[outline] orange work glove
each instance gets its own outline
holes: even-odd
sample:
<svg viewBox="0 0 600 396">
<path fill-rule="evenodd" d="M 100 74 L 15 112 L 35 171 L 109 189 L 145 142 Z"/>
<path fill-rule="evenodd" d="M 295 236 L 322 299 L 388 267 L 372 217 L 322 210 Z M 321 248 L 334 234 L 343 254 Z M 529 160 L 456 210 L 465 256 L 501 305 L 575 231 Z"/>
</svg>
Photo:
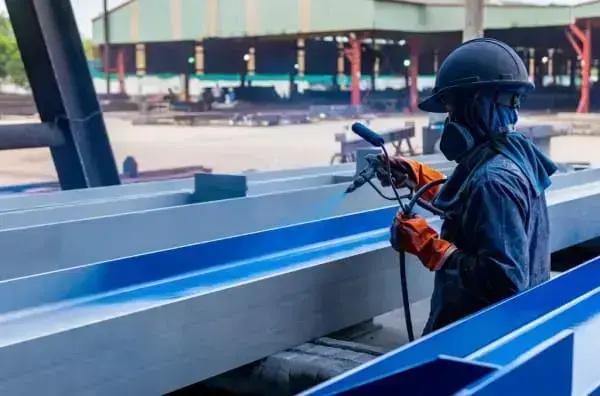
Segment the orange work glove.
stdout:
<svg viewBox="0 0 600 396">
<path fill-rule="evenodd" d="M 431 167 L 414 160 L 400 156 L 390 157 L 390 165 L 392 172 L 394 184 L 395 188 L 401 188 L 407 186 L 413 188 L 418 189 L 430 182 L 441 179 L 445 179 L 445 175 Z M 385 168 L 386 163 L 383 155 L 380 159 L 384 165 L 382 171 L 378 172 L 378 178 L 384 187 L 389 186 L 389 177 Z M 441 187 L 440 184 L 429 189 L 422 195 L 422 199 L 426 201 L 431 201 L 435 196 Z M 406 175 L 410 181 L 409 183 L 402 175 Z"/>
<path fill-rule="evenodd" d="M 442 267 L 446 260 L 456 249 L 454 245 L 447 241 L 440 238 L 436 231 L 430 227 L 425 218 L 417 215 L 409 218 L 399 211 L 394 220 L 391 230 L 391 235 L 390 242 L 397 251 L 403 251 L 417 256 L 422 263 L 426 267 L 431 271 L 437 271 Z"/>
</svg>

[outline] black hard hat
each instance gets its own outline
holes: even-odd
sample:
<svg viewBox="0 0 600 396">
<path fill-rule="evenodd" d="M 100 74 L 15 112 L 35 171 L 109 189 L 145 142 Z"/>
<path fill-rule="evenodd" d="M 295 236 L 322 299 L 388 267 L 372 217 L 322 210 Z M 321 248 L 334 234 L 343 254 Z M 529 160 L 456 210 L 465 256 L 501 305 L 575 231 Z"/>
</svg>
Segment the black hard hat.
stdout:
<svg viewBox="0 0 600 396">
<path fill-rule="evenodd" d="M 522 60 L 512 48 L 503 42 L 489 38 L 478 38 L 463 43 L 449 54 L 440 67 L 438 71 L 432 95 L 419 103 L 419 108 L 424 111 L 436 113 L 446 113 L 447 109 L 442 100 L 444 93 L 461 89 L 468 89 L 489 88 L 500 91 L 508 91 L 520 93 L 534 89 L 534 84 L 529 80 L 527 70 Z"/>
</svg>

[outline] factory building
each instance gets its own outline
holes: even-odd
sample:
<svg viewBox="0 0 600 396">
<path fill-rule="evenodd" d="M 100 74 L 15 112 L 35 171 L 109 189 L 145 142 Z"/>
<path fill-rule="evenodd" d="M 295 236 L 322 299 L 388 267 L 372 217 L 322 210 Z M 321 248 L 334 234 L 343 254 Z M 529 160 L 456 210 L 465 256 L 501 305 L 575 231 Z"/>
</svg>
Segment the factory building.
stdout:
<svg viewBox="0 0 600 396">
<path fill-rule="evenodd" d="M 350 94 L 354 84 L 362 91 L 413 88 L 409 107 L 414 108 L 416 92 L 431 87 L 438 67 L 450 50 L 460 43 L 464 17 L 463 2 L 431 3 L 427 1 L 355 0 L 344 1 L 343 10 L 339 1 L 285 0 L 171 0 L 131 0 L 110 11 L 106 18 L 99 16 L 93 21 L 94 39 L 100 54 L 104 54 L 104 43 L 108 37 L 110 52 L 104 61 L 120 80 L 113 88 L 133 93 L 149 93 L 177 85 L 186 93 L 198 94 L 202 87 L 219 86 L 274 86 L 282 96 L 291 96 L 297 92 L 326 89 Z M 500 2 L 486 4 L 485 35 L 505 41 L 516 48 L 528 66 L 530 75 L 538 87 L 563 87 L 560 91 L 573 93 L 582 85 L 586 91 L 597 78 L 598 60 L 592 57 L 600 43 L 594 30 L 594 17 L 600 15 L 600 4 L 594 2 L 575 6 L 537 6 Z M 95 86 L 101 93 L 104 88 L 98 73 Z M 351 55 L 354 41 L 359 57 Z"/>
</svg>

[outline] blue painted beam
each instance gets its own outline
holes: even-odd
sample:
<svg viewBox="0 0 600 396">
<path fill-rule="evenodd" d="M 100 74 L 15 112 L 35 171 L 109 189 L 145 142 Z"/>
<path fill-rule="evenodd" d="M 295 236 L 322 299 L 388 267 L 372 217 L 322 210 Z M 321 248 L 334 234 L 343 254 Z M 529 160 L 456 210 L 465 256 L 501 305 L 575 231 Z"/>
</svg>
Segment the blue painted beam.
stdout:
<svg viewBox="0 0 600 396">
<path fill-rule="evenodd" d="M 370 189 L 364 188 L 344 197 L 345 184 L 247 198 L 227 200 L 210 203 L 183 205 L 152 210 L 141 202 L 140 211 L 116 215 L 98 210 L 97 215 L 102 217 L 86 218 L 90 213 L 85 206 L 63 207 L 47 212 L 49 224 L 36 223 L 28 225 L 15 214 L 7 223 L 23 228 L 0 230 L 0 246 L 5 252 L 4 260 L 11 263 L 16 262 L 21 264 L 0 266 L 0 279 L 23 276 L 132 255 L 245 233 L 376 208 L 388 206 L 390 202 L 382 199 Z M 578 224 L 578 230 L 552 234 L 553 249 L 557 249 L 594 238 L 597 234 L 593 220 L 600 212 L 594 209 L 600 204 L 600 200 L 594 199 L 600 192 L 595 183 L 589 183 L 580 191 L 554 190 L 547 196 L 550 203 L 556 193 L 566 207 L 575 206 L 577 213 L 586 208 L 586 221 Z M 552 224 L 574 223 L 573 213 L 571 209 L 567 211 L 551 210 Z M 223 220 L 242 213 L 245 221 L 232 222 Z M 135 207 L 136 201 L 120 201 L 123 209 Z M 30 220 L 35 220 L 36 211 L 27 212 Z M 111 239 L 97 239 L 98 235 L 111 235 Z M 44 216 L 39 216 L 37 221 L 44 221 Z"/>
<path fill-rule="evenodd" d="M 311 396 L 336 394 L 371 380 L 396 373 L 423 362 L 434 359 L 441 354 L 459 358 L 476 358 L 475 353 L 488 347 L 495 342 L 505 337 L 512 339 L 513 332 L 523 331 L 535 326 L 537 321 L 544 324 L 545 329 L 552 329 L 543 333 L 525 331 L 530 338 L 515 338 L 510 347 L 518 349 L 502 349 L 505 359 L 482 359 L 485 364 L 507 364 L 542 341 L 560 332 L 569 321 L 557 322 L 544 320 L 544 315 L 555 315 L 554 310 L 565 310 L 564 305 L 577 304 L 572 301 L 580 298 L 588 303 L 584 305 L 591 315 L 600 313 L 600 306 L 596 301 L 588 300 L 587 292 L 596 295 L 600 270 L 600 257 L 559 276 L 552 280 L 493 306 L 401 348 L 305 393 Z M 577 311 L 581 314 L 582 310 L 571 311 L 570 321 L 577 323 Z"/>
<path fill-rule="evenodd" d="M 13 280 L 0 284 L 0 293 L 12 299 L 2 299 L 3 314 L 0 318 L 0 361 L 13 363 L 0 369 L 0 393 L 17 394 L 44 390 L 51 393 L 55 390 L 79 394 L 83 391 L 120 394 L 165 393 L 312 338 L 367 319 L 395 307 L 399 300 L 394 255 L 388 248 L 386 230 L 371 231 L 374 226 L 388 221 L 393 208 L 219 240 L 167 251 Z M 408 271 L 416 289 L 410 297 L 423 299 L 429 288 L 421 287 L 419 278 L 427 272 L 414 264 Z M 92 358 L 88 365 L 80 364 L 81 353 Z M 45 350 L 34 360 L 29 359 L 34 350 Z M 153 374 L 155 365 L 162 375 Z M 328 307 L 337 307 L 332 315 Z M 79 381 L 71 381 L 76 372 Z M 354 302 L 352 296 L 363 296 Z"/>
<path fill-rule="evenodd" d="M 188 205 L 109 216 L 25 227 L 0 231 L 0 248 L 5 250 L 4 262 L 22 264 L 0 266 L 0 279 L 6 279 L 124 257 L 163 249 L 167 249 L 208 240 L 284 226 L 390 205 L 389 201 L 384 200 L 368 189 L 362 189 L 344 198 L 345 185 L 335 185 L 327 187 L 308 189 L 277 194 Z M 110 235 L 110 238 L 98 238 L 97 235 Z M 230 221 L 237 217 L 241 221 Z"/>
<path fill-rule="evenodd" d="M 485 396 L 506 395 L 523 396 L 536 394 L 543 395 L 561 395 L 582 394 L 573 392 L 574 333 L 569 330 L 563 330 L 529 349 L 505 366 L 459 392 L 456 392 L 456 396 L 465 396 L 470 395 Z"/>
<path fill-rule="evenodd" d="M 12 362 L 10 366 L 0 371 L 0 391 L 8 394 L 33 392 L 43 387 L 56 386 L 76 392 L 87 383 L 94 383 L 94 391 L 162 393 L 252 361 L 269 354 L 355 323 L 396 307 L 400 303 L 395 254 L 388 246 L 388 224 L 396 209 L 391 207 L 330 219 L 243 235 L 122 259 L 10 280 L 0 284 L 1 317 L 0 338 L 0 361 Z M 462 358 L 584 293 L 595 281 L 600 264 L 598 260 L 521 295 L 518 304 L 529 307 L 520 315 L 514 315 L 515 298 L 433 335 L 345 377 L 361 383 L 437 357 L 440 353 Z M 43 368 L 49 365 L 71 373 L 79 368 L 72 343 L 78 344 L 77 351 L 93 357 L 93 370 L 79 371 L 80 382 L 49 381 Z M 431 291 L 431 276 L 410 256 L 408 265 L 412 300 L 424 299 Z M 117 372 L 130 372 L 132 366 L 141 368 L 124 383 L 112 381 L 97 382 L 97 378 L 118 378 Z M 170 362 L 161 368 L 164 375 L 154 379 L 152 368 L 156 361 Z M 149 345 L 154 345 L 151 357 L 142 352 Z M 101 345 L 107 354 L 92 352 Z M 109 365 L 108 361 L 119 361 L 121 365 Z M 35 363 L 26 356 L 37 356 Z"/>
<path fill-rule="evenodd" d="M 479 380 L 496 371 L 497 367 L 445 356 L 441 356 L 433 360 L 407 369 L 399 373 L 375 379 L 345 391 L 340 395 L 349 396 L 397 395 L 400 391 L 405 394 L 409 389 L 411 394 L 417 394 L 421 396 L 432 396 L 453 395 L 467 386 Z"/>
<path fill-rule="evenodd" d="M 59 263 L 33 245 L 42 242 L 64 254 L 72 254 L 83 247 L 86 254 L 107 254 L 108 245 L 85 246 L 73 223 L 69 225 L 76 242 L 65 248 L 48 243 L 48 239 L 30 237 L 20 253 L 31 256 L 15 260 L 16 240 L 6 250 L 20 266 L 2 266 L 5 281 L 0 283 L 0 346 L 0 361 L 12 362 L 0 371 L 0 393 L 21 394 L 59 385 L 64 392 L 80 394 L 81 386 L 103 393 L 164 393 L 391 310 L 400 304 L 396 255 L 388 246 L 388 225 L 397 208 L 390 207 L 313 222 L 247 234 L 111 261 L 81 263 L 76 257 Z M 441 353 L 462 358 L 584 293 L 594 281 L 600 263 L 594 262 L 546 284 L 543 294 L 538 287 L 520 296 L 527 299 L 529 309 L 520 316 L 507 308 L 485 311 L 487 318 L 469 326 L 461 321 L 446 331 L 425 338 L 395 359 L 393 354 L 364 368 L 368 373 L 358 383 L 436 358 Z M 324 188 L 278 195 L 223 201 L 205 205 L 208 215 L 229 204 L 239 205 L 249 225 L 253 225 L 252 213 L 263 218 L 273 212 L 274 197 L 288 205 L 293 198 L 306 206 L 306 199 Z M 431 293 L 432 276 L 410 256 L 408 266 L 412 302 L 425 298 Z M 551 222 L 565 203 L 564 199 L 578 200 L 579 209 L 599 201 L 595 182 L 578 196 L 558 190 L 552 193 L 560 196 L 550 206 Z M 0 243 L 6 242 L 23 230 L 0 232 Z M 263 210 L 247 211 L 253 199 L 268 204 Z M 81 365 L 77 353 L 93 356 L 91 366 Z M 63 380 L 52 379 L 58 375 L 46 367 L 70 374 Z M 122 381 L 106 381 L 99 378 L 120 378 L 117 372 L 128 376 Z M 151 211 L 144 213 L 144 220 L 158 228 L 159 224 L 150 220 Z M 488 322 L 496 324 L 484 332 L 468 328 L 484 328 Z M 160 362 L 161 377 L 154 374 L 155 362 Z M 74 372 L 78 373 L 79 382 L 68 382 Z M 155 250 L 160 240 L 152 240 L 148 246 Z M 361 202 L 372 192 L 364 189 L 366 195 L 355 198 Z M 103 235 L 96 222 L 90 229 Z M 209 219 L 199 216 L 188 221 L 197 226 L 197 218 Z M 512 299 L 495 308 L 510 306 Z M 214 225 L 232 227 L 235 223 Z M 146 226 L 145 235 L 154 231 Z M 35 261 L 36 255 L 47 261 Z M 170 209 L 169 223 L 174 220 Z M 35 362 L 27 357 L 37 355 Z M 594 221 L 590 215 L 584 221 Z"/>
</svg>

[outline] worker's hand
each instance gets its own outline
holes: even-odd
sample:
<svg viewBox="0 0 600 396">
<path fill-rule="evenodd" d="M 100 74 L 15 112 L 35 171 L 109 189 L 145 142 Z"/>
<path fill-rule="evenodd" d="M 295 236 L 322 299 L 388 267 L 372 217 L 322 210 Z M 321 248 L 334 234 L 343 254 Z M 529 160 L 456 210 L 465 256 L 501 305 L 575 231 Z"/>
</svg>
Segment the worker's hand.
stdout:
<svg viewBox="0 0 600 396">
<path fill-rule="evenodd" d="M 435 180 L 444 179 L 445 175 L 431 167 L 414 160 L 400 156 L 389 158 L 390 167 L 392 172 L 392 179 L 396 188 L 408 187 L 415 190 Z M 377 168 L 377 177 L 384 187 L 390 186 L 387 162 L 382 154 L 378 156 L 381 166 Z M 439 190 L 440 186 L 434 186 L 424 193 L 421 198 L 427 201 L 431 201 L 435 196 Z"/>
<path fill-rule="evenodd" d="M 390 242 L 393 248 L 398 251 L 404 251 L 418 257 L 425 267 L 432 271 L 440 270 L 449 255 L 456 250 L 456 247 L 449 242 L 439 238 L 437 232 L 429 226 L 425 218 L 421 216 L 415 215 L 408 217 L 399 211 L 396 216 L 392 225 Z"/>
<path fill-rule="evenodd" d="M 383 187 L 390 187 L 390 177 L 389 170 L 391 170 L 392 180 L 394 187 L 399 188 L 407 187 L 414 190 L 417 186 L 412 174 L 412 170 L 399 159 L 401 157 L 390 158 L 389 168 L 385 157 L 382 153 L 381 155 L 372 155 L 367 157 L 367 161 L 373 166 L 377 173 L 377 177 Z"/>
</svg>

